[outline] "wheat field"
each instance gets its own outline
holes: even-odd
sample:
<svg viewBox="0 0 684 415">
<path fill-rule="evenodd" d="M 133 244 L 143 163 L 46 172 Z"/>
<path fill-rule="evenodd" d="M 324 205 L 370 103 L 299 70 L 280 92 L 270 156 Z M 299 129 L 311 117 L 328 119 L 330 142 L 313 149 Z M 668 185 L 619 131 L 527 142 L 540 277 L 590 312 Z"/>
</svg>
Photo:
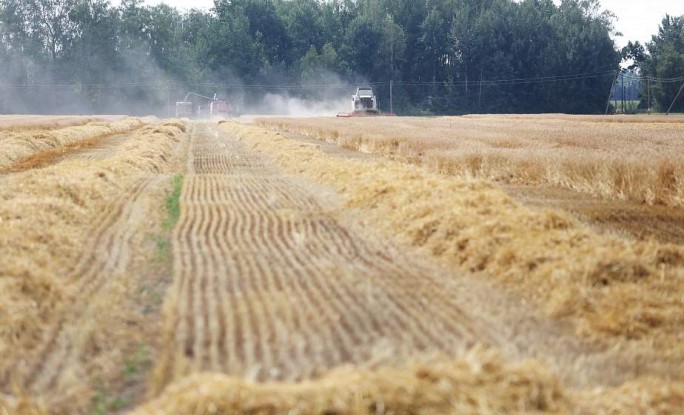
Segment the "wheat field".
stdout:
<svg viewBox="0 0 684 415">
<path fill-rule="evenodd" d="M 44 116 L 22 115 L 0 115 L 0 131 L 11 131 L 15 132 L 33 130 L 53 130 L 67 127 L 83 125 L 92 122 L 114 121 L 126 117 L 112 116 Z"/>
<path fill-rule="evenodd" d="M 0 414 L 333 414 L 645 413 L 674 414 L 684 405 L 684 246 L 655 239 L 638 239 L 601 231 L 563 209 L 531 207 L 511 195 L 506 185 L 549 185 L 543 173 L 563 178 L 574 192 L 598 194 L 606 200 L 679 209 L 680 171 L 674 166 L 674 187 L 659 187 L 646 172 L 639 183 L 660 196 L 636 198 L 593 188 L 610 173 L 596 166 L 630 157 L 655 170 L 664 159 L 677 164 L 681 123 L 677 118 L 614 118 L 551 115 L 411 119 L 262 119 L 257 124 L 146 119 L 83 120 L 83 124 L 48 127 L 50 119 L 35 121 L 43 127 L 0 134 L 0 147 L 8 153 L 0 179 Z M 593 165 L 597 171 L 581 180 L 558 161 L 573 159 L 578 170 Z M 482 156 L 481 167 L 473 170 L 470 157 Z"/>
<path fill-rule="evenodd" d="M 0 137 L 0 171 L 20 161 L 50 150 L 61 149 L 60 152 L 67 146 L 72 144 L 104 137 L 115 134 L 128 132 L 143 125 L 144 120 L 133 118 L 126 118 L 110 122 L 75 119 L 76 125 L 69 125 L 63 126 L 59 118 L 56 122 L 48 121 L 41 121 L 37 119 L 30 119 L 34 123 L 28 124 L 30 128 L 23 126 L 1 130 Z"/>
<path fill-rule="evenodd" d="M 127 247 L 116 246 L 117 239 L 132 240 L 139 222 L 147 219 L 139 216 L 137 201 L 155 193 L 154 187 L 160 185 L 160 177 L 183 125 L 167 124 L 158 126 L 147 126 L 120 137 L 120 146 L 99 162 L 93 163 L 77 156 L 43 168 L 0 175 L 0 354 L 0 380 L 10 391 L 34 394 L 39 390 L 56 398 L 47 401 L 56 413 L 80 413 L 90 407 L 93 397 L 85 385 L 96 381 L 107 384 L 108 368 L 125 357 L 119 345 L 139 342 L 126 326 L 134 318 L 122 307 L 140 276 L 130 275 L 125 265 L 133 260 Z M 103 131 L 122 131 L 141 124 L 140 120 L 120 120 L 112 125 L 77 127 L 54 130 L 54 143 L 87 140 L 90 134 L 99 134 Z M 38 145 L 25 147 L 42 148 L 45 133 L 39 132 Z M 24 142 L 33 142 L 29 137 L 23 137 Z"/>
<path fill-rule="evenodd" d="M 424 166 L 441 173 L 492 180 L 500 183 L 553 185 L 607 198 L 650 204 L 684 207 L 684 117 L 650 117 L 599 117 L 550 115 L 546 116 L 474 116 L 434 118 L 316 119 L 259 119 L 258 124 L 314 136 L 354 150 L 376 153 Z"/>
</svg>

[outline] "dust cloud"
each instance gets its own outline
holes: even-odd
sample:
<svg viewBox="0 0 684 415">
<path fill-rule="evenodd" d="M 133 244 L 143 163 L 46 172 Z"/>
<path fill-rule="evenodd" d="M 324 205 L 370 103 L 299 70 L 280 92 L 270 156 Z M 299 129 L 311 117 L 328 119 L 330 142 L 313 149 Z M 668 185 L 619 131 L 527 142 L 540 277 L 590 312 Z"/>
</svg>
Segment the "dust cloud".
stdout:
<svg viewBox="0 0 684 415">
<path fill-rule="evenodd" d="M 313 116 L 321 116 L 334 115 L 340 112 L 347 110 L 349 100 L 346 94 L 329 99 L 309 99 L 279 94 L 268 93 L 264 95 L 261 104 L 251 108 L 247 108 L 247 112 L 257 115 L 269 115 L 300 116 L 304 117 Z"/>
<path fill-rule="evenodd" d="M 117 114 L 135 116 L 157 116 L 161 118 L 176 117 L 176 102 L 184 100 L 189 92 L 205 97 L 219 96 L 226 99 L 237 115 L 269 115 L 305 117 L 330 116 L 350 110 L 350 99 L 357 86 L 367 85 L 364 81 L 358 82 L 328 71 L 319 70 L 313 77 L 303 77 L 300 84 L 287 84 L 285 76 L 274 76 L 259 85 L 252 85 L 239 78 L 231 68 L 224 68 L 204 75 L 204 79 L 189 83 L 176 78 L 159 67 L 146 47 L 132 47 L 123 58 L 119 67 L 108 67 L 102 62 L 92 62 L 89 67 L 82 68 L 81 80 L 77 82 L 64 79 L 58 75 L 57 69 L 36 61 L 16 50 L 6 55 L 0 54 L 0 64 L 4 69 L 0 74 L 0 114 L 75 115 Z M 193 96 L 188 99 L 193 102 L 194 117 L 207 117 L 210 100 Z"/>
</svg>

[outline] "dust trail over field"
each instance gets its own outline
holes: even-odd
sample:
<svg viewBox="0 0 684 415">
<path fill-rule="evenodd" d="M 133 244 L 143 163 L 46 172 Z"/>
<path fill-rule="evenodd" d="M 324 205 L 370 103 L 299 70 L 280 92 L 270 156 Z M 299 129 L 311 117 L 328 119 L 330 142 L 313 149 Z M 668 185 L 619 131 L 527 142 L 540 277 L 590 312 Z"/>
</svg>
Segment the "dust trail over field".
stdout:
<svg viewBox="0 0 684 415">
<path fill-rule="evenodd" d="M 349 100 L 341 98 L 324 100 L 325 99 L 305 99 L 279 94 L 268 93 L 263 98 L 260 104 L 246 108 L 246 113 L 256 114 L 304 117 L 315 116 L 332 116 L 349 108 Z M 335 91 L 338 93 L 331 93 L 331 96 L 339 95 L 339 91 Z"/>
</svg>

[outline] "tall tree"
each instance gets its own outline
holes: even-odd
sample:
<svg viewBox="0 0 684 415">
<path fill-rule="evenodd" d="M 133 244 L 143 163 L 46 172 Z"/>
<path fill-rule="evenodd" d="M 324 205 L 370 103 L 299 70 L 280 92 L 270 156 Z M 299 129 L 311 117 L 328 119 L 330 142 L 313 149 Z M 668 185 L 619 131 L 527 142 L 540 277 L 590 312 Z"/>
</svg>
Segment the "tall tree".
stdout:
<svg viewBox="0 0 684 415">
<path fill-rule="evenodd" d="M 394 107 L 403 113 L 530 112 L 601 112 L 619 56 L 611 39 L 611 16 L 604 13 L 596 0 L 496 0 L 215 0 L 213 10 L 181 12 L 168 6 L 146 6 L 142 0 L 124 0 L 116 7 L 107 0 L 0 0 L 0 59 L 4 65 L 0 78 L 7 85 L 27 85 L 22 98 L 26 108 L 42 111 L 62 100 L 84 103 L 97 111 L 129 111 L 137 102 L 165 113 L 166 104 L 172 94 L 179 99 L 189 91 L 210 95 L 214 93 L 243 94 L 247 101 L 256 101 L 274 89 L 255 85 L 327 84 L 332 77 L 347 83 L 373 82 L 383 108 L 388 107 L 389 81 L 394 81 Z M 641 70 L 676 78 L 681 58 L 681 21 L 669 18 L 649 47 Z M 677 85 L 664 85 L 655 93 L 662 102 Z M 11 100 L 3 100 L 0 110 L 13 107 Z M 66 84 L 70 87 L 40 88 L 46 84 Z M 289 89 L 292 94 L 305 94 L 305 89 Z M 143 105 L 136 112 L 147 111 Z"/>
<path fill-rule="evenodd" d="M 663 19 L 659 28 L 658 34 L 653 36 L 651 42 L 647 43 L 648 55 L 641 66 L 644 75 L 663 80 L 662 82 L 654 82 L 652 90 L 652 95 L 657 107 L 663 110 L 667 110 L 677 94 L 684 80 L 684 42 L 684 16 L 676 17 L 666 15 Z M 674 105 L 673 111 L 684 111 L 684 98 L 680 97 Z"/>
</svg>

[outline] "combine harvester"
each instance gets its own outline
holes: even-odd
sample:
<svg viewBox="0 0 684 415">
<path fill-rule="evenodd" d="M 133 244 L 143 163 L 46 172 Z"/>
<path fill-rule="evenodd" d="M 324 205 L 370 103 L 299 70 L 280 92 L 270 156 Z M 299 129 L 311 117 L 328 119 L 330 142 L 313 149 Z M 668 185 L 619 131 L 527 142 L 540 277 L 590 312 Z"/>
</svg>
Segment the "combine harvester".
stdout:
<svg viewBox="0 0 684 415">
<path fill-rule="evenodd" d="M 214 97 L 209 106 L 210 110 L 210 117 L 218 116 L 229 117 L 238 116 L 237 112 L 234 110 L 232 105 L 224 98 L 219 98 L 215 93 Z"/>
<path fill-rule="evenodd" d="M 216 93 L 213 98 L 190 92 L 185 97 L 183 101 L 176 102 L 176 117 L 186 117 L 190 118 L 195 115 L 199 117 L 201 114 L 201 107 L 198 106 L 196 111 L 194 103 L 188 100 L 191 95 L 199 98 L 208 100 L 209 116 L 212 117 L 237 117 L 239 114 L 226 98 L 220 98 Z"/>
<path fill-rule="evenodd" d="M 342 117 L 346 118 L 353 117 L 388 116 L 393 116 L 396 114 L 390 113 L 383 113 L 378 110 L 377 99 L 371 87 L 358 87 L 356 93 L 356 94 L 352 96 L 351 103 L 352 111 L 347 113 L 338 113 L 336 117 Z"/>
<path fill-rule="evenodd" d="M 194 104 L 191 102 L 186 100 L 182 101 L 176 102 L 176 118 L 192 118 L 194 115 Z"/>
</svg>

